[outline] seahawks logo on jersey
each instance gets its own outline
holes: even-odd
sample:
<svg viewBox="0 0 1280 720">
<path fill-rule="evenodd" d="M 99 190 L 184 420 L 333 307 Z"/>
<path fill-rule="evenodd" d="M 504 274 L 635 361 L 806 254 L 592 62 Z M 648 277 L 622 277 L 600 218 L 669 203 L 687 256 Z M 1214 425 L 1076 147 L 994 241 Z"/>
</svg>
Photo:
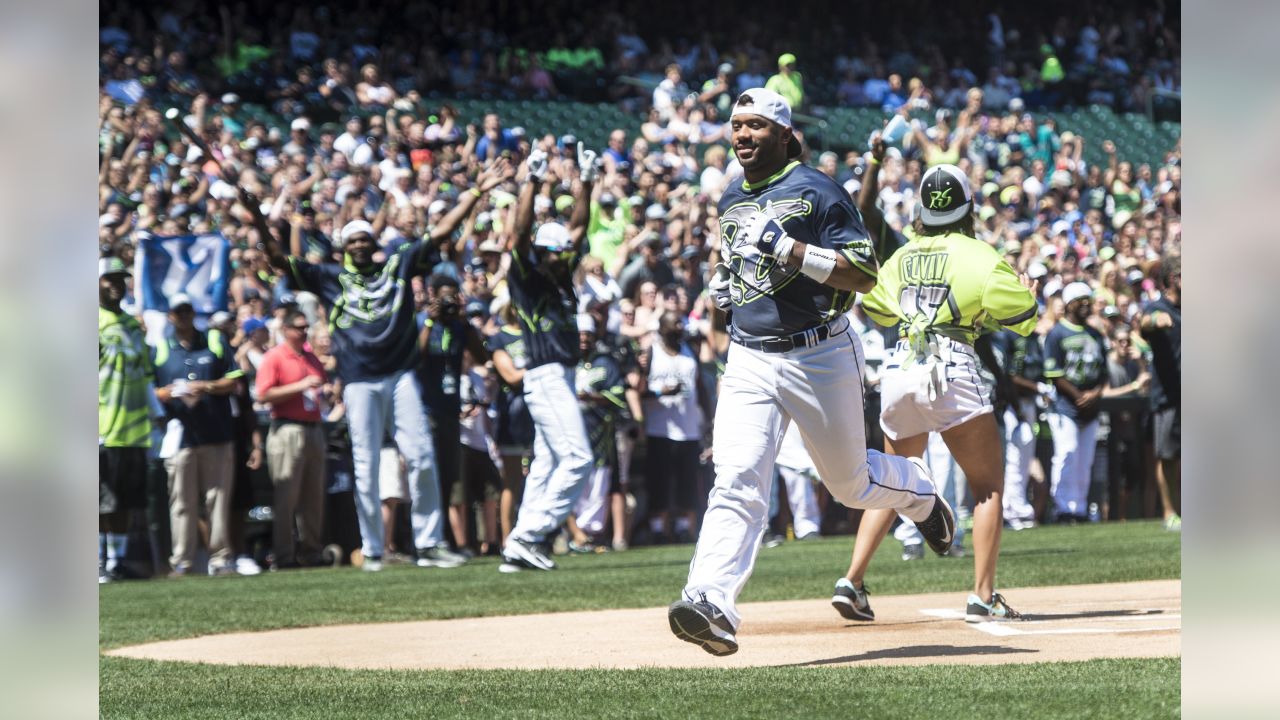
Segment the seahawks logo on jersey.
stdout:
<svg viewBox="0 0 1280 720">
<path fill-rule="evenodd" d="M 746 202 L 731 206 L 720 218 L 722 253 L 731 272 L 730 281 L 730 298 L 735 306 L 741 306 L 766 296 L 770 296 L 790 283 L 800 273 L 797 267 L 778 262 L 775 258 L 764 256 L 740 231 L 748 218 L 754 213 L 762 211 L 762 206 L 754 202 Z M 802 198 L 780 200 L 770 198 L 778 223 L 785 227 L 785 223 L 792 219 L 809 215 L 813 209 L 812 203 Z"/>
<path fill-rule="evenodd" d="M 405 283 L 396 273 L 402 256 L 396 253 L 390 257 L 387 263 L 378 274 L 364 277 L 363 282 L 356 280 L 354 274 L 344 273 L 338 277 L 343 289 L 333 313 L 337 318 L 334 322 L 340 328 L 350 328 L 354 322 L 372 323 L 393 315 L 402 305 L 405 295 Z"/>
</svg>

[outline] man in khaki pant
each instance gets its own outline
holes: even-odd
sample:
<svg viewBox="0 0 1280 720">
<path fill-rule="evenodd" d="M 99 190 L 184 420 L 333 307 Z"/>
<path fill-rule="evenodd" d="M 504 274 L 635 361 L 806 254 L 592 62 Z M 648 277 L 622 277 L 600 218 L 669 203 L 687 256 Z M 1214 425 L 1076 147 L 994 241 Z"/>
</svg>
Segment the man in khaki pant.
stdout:
<svg viewBox="0 0 1280 720">
<path fill-rule="evenodd" d="M 274 487 L 274 526 L 273 531 L 274 569 L 284 569 L 317 563 L 321 550 L 325 470 L 325 434 L 321 425 L 320 395 L 324 390 L 326 376 L 321 361 L 305 348 L 308 326 L 306 316 L 296 309 L 286 312 L 282 324 L 284 342 L 266 353 L 258 370 L 256 384 L 259 401 L 271 405 L 272 426 L 267 443 L 268 468 Z M 295 520 L 298 539 L 295 547 L 294 532 Z"/>
<path fill-rule="evenodd" d="M 154 349 L 153 363 L 156 370 L 157 398 L 163 403 L 168 419 L 179 421 L 169 430 L 181 438 L 166 438 L 166 444 L 175 442 L 177 450 L 166 462 L 169 478 L 171 527 L 173 549 L 170 562 L 174 576 L 183 576 L 191 571 L 199 544 L 199 520 L 206 516 L 209 527 L 209 575 L 234 573 L 234 561 L 228 535 L 231 506 L 230 492 L 233 467 L 232 420 L 229 396 L 242 372 L 209 348 L 207 338 L 195 328 L 192 301 L 184 294 L 176 294 L 169 299 L 169 320 L 173 327 L 173 336 L 165 339 Z"/>
</svg>

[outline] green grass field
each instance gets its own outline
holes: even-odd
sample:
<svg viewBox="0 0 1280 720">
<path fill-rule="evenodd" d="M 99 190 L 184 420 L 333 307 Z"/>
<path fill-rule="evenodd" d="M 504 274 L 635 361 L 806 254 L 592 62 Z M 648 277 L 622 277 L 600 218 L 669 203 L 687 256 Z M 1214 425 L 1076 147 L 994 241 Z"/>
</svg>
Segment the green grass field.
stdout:
<svg viewBox="0 0 1280 720">
<path fill-rule="evenodd" d="M 105 658 L 100 661 L 101 714 L 105 717 L 293 718 L 522 717 L 709 717 L 964 717 L 992 713 L 1010 717 L 1170 717 L 1179 713 L 1181 662 L 1177 659 L 987 666 L 764 668 L 734 670 L 534 671 L 359 671 L 212 666 Z M 678 596 L 693 546 L 668 546 L 600 556 L 562 558 L 559 572 L 500 576 L 494 560 L 480 560 L 454 571 L 390 568 L 375 576 L 348 569 L 273 574 L 252 578 L 203 578 L 108 585 L 100 591 L 100 647 L 104 649 L 150 641 L 242 630 L 665 605 Z M 999 582 L 1001 588 L 1180 578 L 1180 535 L 1163 532 L 1158 523 L 1142 522 L 1006 533 Z M 824 598 L 846 567 L 852 538 L 842 537 L 763 550 L 742 601 Z M 888 540 L 878 556 L 867 584 L 879 595 L 955 590 L 959 606 L 971 581 L 971 560 L 929 558 L 911 564 L 898 560 L 898 544 Z"/>
</svg>

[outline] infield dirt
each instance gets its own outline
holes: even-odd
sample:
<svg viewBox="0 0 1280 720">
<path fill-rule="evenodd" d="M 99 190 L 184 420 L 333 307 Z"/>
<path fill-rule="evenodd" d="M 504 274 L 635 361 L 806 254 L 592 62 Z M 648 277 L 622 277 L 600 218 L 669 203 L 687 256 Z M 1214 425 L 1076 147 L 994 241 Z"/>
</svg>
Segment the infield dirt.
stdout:
<svg viewBox="0 0 1280 720">
<path fill-rule="evenodd" d="M 870 597 L 877 620 L 869 623 L 847 621 L 838 616 L 826 598 L 742 604 L 738 654 L 717 659 L 671 635 L 664 607 L 357 625 L 339 625 L 205 636 L 119 648 L 105 654 L 132 658 L 223 664 L 318 666 L 358 669 L 495 669 L 887 665 L 1031 663 L 1086 660 L 1096 658 L 1181 656 L 1181 584 L 1179 579 L 1103 585 L 1080 585 L 1001 590 L 1011 605 L 1026 614 L 1026 621 L 970 624 L 962 620 L 966 592 Z"/>
</svg>

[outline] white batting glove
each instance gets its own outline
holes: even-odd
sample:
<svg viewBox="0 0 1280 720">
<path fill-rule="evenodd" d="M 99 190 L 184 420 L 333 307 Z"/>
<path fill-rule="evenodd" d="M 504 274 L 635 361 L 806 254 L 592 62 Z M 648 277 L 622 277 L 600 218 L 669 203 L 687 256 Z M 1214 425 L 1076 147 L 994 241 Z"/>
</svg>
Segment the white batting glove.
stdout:
<svg viewBox="0 0 1280 720">
<path fill-rule="evenodd" d="M 776 218 L 771 201 L 764 210 L 752 213 L 743 224 L 742 231 L 746 242 L 753 245 L 764 255 L 775 258 L 783 258 L 790 254 L 794 241 L 785 231 Z"/>
<path fill-rule="evenodd" d="M 730 271 L 724 263 L 718 263 L 715 267 L 711 278 L 707 286 L 709 294 L 713 301 L 720 310 L 727 311 L 733 306 L 730 294 Z"/>
<path fill-rule="evenodd" d="M 539 182 L 543 181 L 549 169 L 548 158 L 546 152 L 538 148 L 534 148 L 530 153 L 527 160 L 527 165 L 530 178 Z"/>
<path fill-rule="evenodd" d="M 584 183 L 594 183 L 599 176 L 603 163 L 597 152 L 593 150 L 585 149 L 583 142 L 579 142 L 577 146 L 577 162 L 580 169 L 580 180 Z"/>
</svg>

